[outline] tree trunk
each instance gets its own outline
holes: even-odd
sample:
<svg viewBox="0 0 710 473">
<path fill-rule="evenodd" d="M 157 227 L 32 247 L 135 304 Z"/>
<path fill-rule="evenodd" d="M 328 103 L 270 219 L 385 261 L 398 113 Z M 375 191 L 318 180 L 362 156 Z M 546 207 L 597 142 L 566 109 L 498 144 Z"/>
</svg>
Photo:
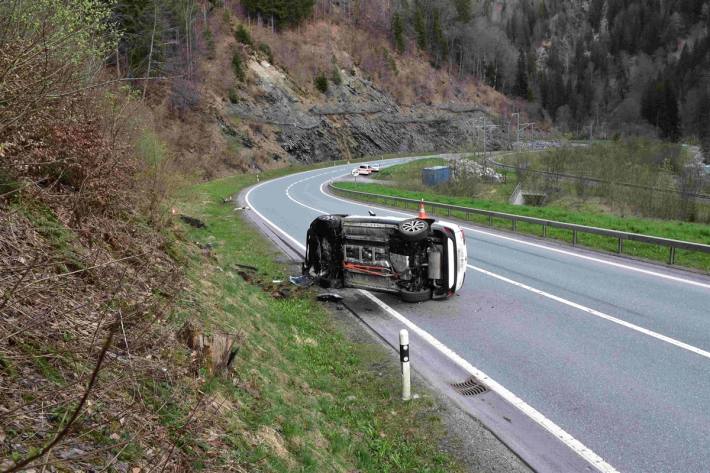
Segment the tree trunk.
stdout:
<svg viewBox="0 0 710 473">
<path fill-rule="evenodd" d="M 151 37 L 150 49 L 149 54 L 147 71 L 146 78 L 149 79 L 150 77 L 152 62 L 152 57 L 154 44 L 154 40 L 157 22 L 157 2 L 154 6 L 154 22 Z M 149 80 L 145 80 L 144 83 L 142 98 L 145 100 Z"/>
</svg>

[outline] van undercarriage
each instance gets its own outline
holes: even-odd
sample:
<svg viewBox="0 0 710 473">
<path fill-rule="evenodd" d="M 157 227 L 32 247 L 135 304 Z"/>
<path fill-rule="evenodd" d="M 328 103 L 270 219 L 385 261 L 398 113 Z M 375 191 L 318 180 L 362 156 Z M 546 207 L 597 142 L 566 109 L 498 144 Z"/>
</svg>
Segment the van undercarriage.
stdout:
<svg viewBox="0 0 710 473">
<path fill-rule="evenodd" d="M 324 215 L 315 219 L 308 230 L 306 259 L 303 265 L 303 273 L 314 277 L 321 286 L 334 288 L 351 287 L 400 294 L 403 300 L 411 302 L 445 298 L 451 293 L 447 277 L 449 273 L 447 252 L 453 247 L 447 244 L 446 229 L 435 227 L 432 219 L 396 219 L 357 217 L 348 217 L 341 215 Z"/>
</svg>

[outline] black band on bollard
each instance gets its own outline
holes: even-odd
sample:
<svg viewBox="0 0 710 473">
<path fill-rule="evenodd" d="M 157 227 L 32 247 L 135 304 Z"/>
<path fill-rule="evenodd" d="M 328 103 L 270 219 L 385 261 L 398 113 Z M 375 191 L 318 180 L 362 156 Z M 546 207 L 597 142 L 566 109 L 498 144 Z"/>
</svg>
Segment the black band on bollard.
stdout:
<svg viewBox="0 0 710 473">
<path fill-rule="evenodd" d="M 400 345 L 400 362 L 409 362 L 409 345 Z"/>
</svg>

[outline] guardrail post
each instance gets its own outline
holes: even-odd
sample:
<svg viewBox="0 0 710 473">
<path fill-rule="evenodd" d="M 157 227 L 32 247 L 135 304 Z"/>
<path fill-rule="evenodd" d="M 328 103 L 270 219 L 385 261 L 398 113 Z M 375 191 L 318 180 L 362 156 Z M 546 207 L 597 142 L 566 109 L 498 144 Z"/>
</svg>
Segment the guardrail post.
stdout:
<svg viewBox="0 0 710 473">
<path fill-rule="evenodd" d="M 492 217 L 492 215 L 489 215 L 488 218 L 488 224 L 491 228 L 493 226 Z"/>
<path fill-rule="evenodd" d="M 400 355 L 402 378 L 402 400 L 407 401 L 411 399 L 411 389 L 410 366 L 409 346 L 408 331 L 405 329 L 401 329 L 399 333 L 400 349 Z"/>
<path fill-rule="evenodd" d="M 514 219 L 512 219 L 512 231 L 515 232 L 516 232 L 517 225 L 517 221 Z"/>
<path fill-rule="evenodd" d="M 675 262 L 675 248 L 674 246 L 670 246 L 669 249 L 669 259 L 668 263 L 669 265 L 673 265 Z"/>
<path fill-rule="evenodd" d="M 575 230 L 573 230 L 572 246 L 576 246 L 577 244 L 577 231 Z"/>
<path fill-rule="evenodd" d="M 543 230 L 543 238 L 547 238 L 547 224 L 543 224 L 542 226 Z"/>
<path fill-rule="evenodd" d="M 623 252 L 623 240 L 620 236 L 618 239 L 617 253 L 620 254 Z"/>
</svg>

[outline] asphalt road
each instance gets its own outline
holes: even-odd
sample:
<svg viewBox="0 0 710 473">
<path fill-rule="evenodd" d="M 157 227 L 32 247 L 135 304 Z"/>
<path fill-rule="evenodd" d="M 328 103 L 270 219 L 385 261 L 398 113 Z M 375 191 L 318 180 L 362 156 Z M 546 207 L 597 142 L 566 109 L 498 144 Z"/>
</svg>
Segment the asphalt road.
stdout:
<svg viewBox="0 0 710 473">
<path fill-rule="evenodd" d="M 471 364 L 476 366 L 551 422 L 603 459 L 605 471 L 703 473 L 710 472 L 710 278 L 645 263 L 594 253 L 520 236 L 467 225 L 466 236 L 470 262 L 464 287 L 451 300 L 412 305 L 385 294 L 377 297 Z M 350 167 L 341 166 L 298 174 L 260 184 L 249 193 L 248 200 L 253 209 L 303 245 L 309 222 L 321 213 L 367 214 L 368 206 L 325 195 L 324 182 L 348 172 Z M 377 208 L 378 215 L 402 215 Z"/>
</svg>

